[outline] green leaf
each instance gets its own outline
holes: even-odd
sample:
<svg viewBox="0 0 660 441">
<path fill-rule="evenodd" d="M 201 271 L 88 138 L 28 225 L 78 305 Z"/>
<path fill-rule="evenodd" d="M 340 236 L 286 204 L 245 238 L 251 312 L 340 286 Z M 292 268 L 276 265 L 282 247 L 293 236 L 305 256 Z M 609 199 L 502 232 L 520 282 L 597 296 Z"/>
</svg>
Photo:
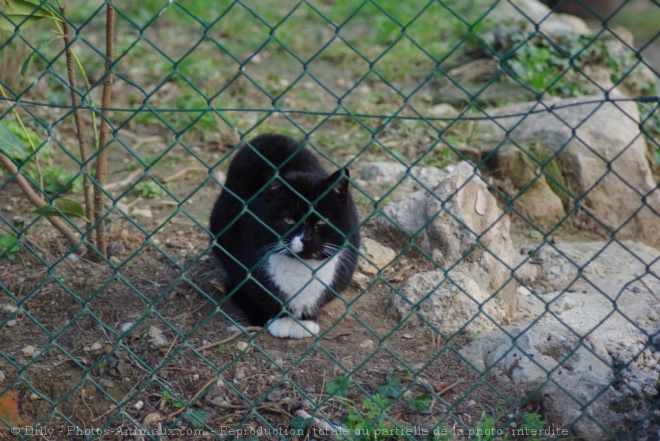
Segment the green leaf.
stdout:
<svg viewBox="0 0 660 441">
<path fill-rule="evenodd" d="M 0 3 L 0 9 L 3 15 L 0 15 L 0 29 L 14 32 L 18 24 L 23 28 L 43 18 L 59 19 L 52 8 L 49 5 L 27 0 L 2 0 Z"/>
<path fill-rule="evenodd" d="M 410 406 L 415 410 L 421 412 L 427 412 L 429 411 L 432 400 L 431 396 L 425 393 L 417 397 L 409 399 Z"/>
<path fill-rule="evenodd" d="M 25 146 L 17 136 L 5 125 L 0 123 L 0 151 L 1 151 L 8 156 L 21 162 L 30 153 L 26 150 Z"/>
<path fill-rule="evenodd" d="M 379 394 L 384 397 L 397 398 L 401 393 L 401 382 L 398 376 L 388 375 L 386 379 L 386 382 L 379 386 L 378 391 Z"/>
<path fill-rule="evenodd" d="M 9 260 L 14 260 L 16 257 L 16 255 L 20 249 L 17 238 L 11 235 L 4 236 L 0 236 L 0 255 L 4 254 L 4 256 Z"/>
<path fill-rule="evenodd" d="M 45 205 L 34 209 L 35 213 L 47 216 L 79 217 L 80 218 L 87 221 L 82 205 L 76 201 L 64 198 L 59 198 L 54 200 L 52 205 Z"/>
<path fill-rule="evenodd" d="M 350 380 L 345 375 L 341 375 L 330 382 L 326 383 L 325 387 L 325 391 L 328 395 L 346 398 L 348 394 L 348 389 L 350 385 Z"/>
<path fill-rule="evenodd" d="M 186 418 L 195 429 L 204 429 L 207 415 L 205 410 L 200 409 L 188 409 L 186 412 Z"/>
<path fill-rule="evenodd" d="M 35 54 L 58 38 L 62 38 L 59 36 L 55 36 L 41 43 L 33 50 L 30 53 L 26 59 L 23 63 L 20 72 L 20 76 L 25 76 L 28 69 Z"/>
</svg>

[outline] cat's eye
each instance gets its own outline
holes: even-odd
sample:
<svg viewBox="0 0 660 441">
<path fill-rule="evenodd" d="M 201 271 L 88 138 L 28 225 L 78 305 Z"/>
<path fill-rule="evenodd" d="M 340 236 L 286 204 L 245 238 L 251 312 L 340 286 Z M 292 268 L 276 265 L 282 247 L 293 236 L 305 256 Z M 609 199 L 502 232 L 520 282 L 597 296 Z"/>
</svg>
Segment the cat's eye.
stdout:
<svg viewBox="0 0 660 441">
<path fill-rule="evenodd" d="M 295 220 L 291 218 L 287 218 L 289 217 L 283 219 L 284 221 L 287 225 L 291 225 L 295 224 Z"/>
</svg>

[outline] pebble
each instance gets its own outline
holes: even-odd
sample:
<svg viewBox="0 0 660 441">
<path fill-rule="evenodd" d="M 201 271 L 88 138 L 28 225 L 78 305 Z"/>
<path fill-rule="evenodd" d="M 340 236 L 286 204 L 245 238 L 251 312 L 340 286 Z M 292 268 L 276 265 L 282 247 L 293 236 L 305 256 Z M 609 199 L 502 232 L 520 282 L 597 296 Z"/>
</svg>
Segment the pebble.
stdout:
<svg viewBox="0 0 660 441">
<path fill-rule="evenodd" d="M 267 401 L 273 402 L 277 402 L 281 400 L 284 393 L 284 391 L 277 389 L 270 393 L 266 398 Z"/>
<path fill-rule="evenodd" d="M 237 343 L 236 346 L 239 351 L 245 351 L 248 347 L 249 346 L 247 342 L 241 341 Z"/>
<path fill-rule="evenodd" d="M 34 393 L 32 393 L 29 398 L 30 398 L 31 401 L 35 401 L 40 400 L 40 396 L 38 394 Z"/>
<path fill-rule="evenodd" d="M 148 333 L 148 336 L 152 338 L 155 338 L 161 336 L 163 333 L 164 332 L 160 329 L 154 326 L 150 326 Z"/>
<path fill-rule="evenodd" d="M 234 376 L 234 381 L 239 381 L 245 377 L 245 372 L 244 368 L 238 368 L 235 373 Z"/>
<path fill-rule="evenodd" d="M 0 386 L 3 382 L 4 383 L 6 376 L 4 372 L 2 371 L 0 371 Z"/>
<path fill-rule="evenodd" d="M 96 342 L 97 343 L 92 344 L 90 348 L 91 351 L 98 351 L 102 349 L 102 345 L 100 343 Z"/>
<path fill-rule="evenodd" d="M 367 339 L 366 339 L 360 343 L 360 347 L 364 349 L 371 349 L 375 348 L 375 344 L 373 340 Z"/>
<path fill-rule="evenodd" d="M 148 219 L 152 219 L 153 215 L 152 211 L 148 208 L 136 208 L 134 209 L 133 209 L 131 215 L 137 218 Z"/>
<path fill-rule="evenodd" d="M 131 322 L 127 322 L 122 325 L 121 328 L 122 333 L 129 331 L 135 325 Z"/>
<path fill-rule="evenodd" d="M 8 321 L 7 320 L 6 326 L 9 327 L 13 327 L 17 324 L 17 320 L 13 319 Z"/>
<path fill-rule="evenodd" d="M 35 350 L 34 346 L 30 345 L 26 346 L 22 349 L 22 351 L 23 355 L 26 357 L 32 357 L 34 354 Z"/>
<path fill-rule="evenodd" d="M 109 390 L 107 389 L 112 389 L 116 386 L 114 384 L 111 380 L 105 379 L 101 379 L 99 382 L 99 383 L 104 389 Z"/>
<path fill-rule="evenodd" d="M 149 414 L 144 418 L 143 423 L 145 425 L 149 425 L 157 422 L 161 419 L 161 415 L 157 412 L 154 412 Z"/>
<path fill-rule="evenodd" d="M 165 346 L 169 343 L 167 339 L 164 335 L 160 335 L 155 337 L 150 340 L 152 344 L 156 347 L 161 347 Z"/>
<path fill-rule="evenodd" d="M 134 404 L 134 408 L 138 410 L 140 410 L 144 407 L 144 403 L 141 399 Z"/>
</svg>

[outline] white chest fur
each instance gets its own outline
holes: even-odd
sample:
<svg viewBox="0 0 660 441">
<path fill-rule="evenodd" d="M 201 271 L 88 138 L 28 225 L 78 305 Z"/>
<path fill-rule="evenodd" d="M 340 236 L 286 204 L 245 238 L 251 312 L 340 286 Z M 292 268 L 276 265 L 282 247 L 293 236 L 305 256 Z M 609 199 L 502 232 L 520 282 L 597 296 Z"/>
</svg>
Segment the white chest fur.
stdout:
<svg viewBox="0 0 660 441">
<path fill-rule="evenodd" d="M 265 266 L 265 270 L 270 278 L 287 297 L 289 310 L 299 319 L 304 313 L 312 310 L 321 297 L 325 289 L 331 286 L 341 256 L 341 252 L 331 258 L 324 260 L 305 260 L 274 254 L 269 257 Z"/>
</svg>

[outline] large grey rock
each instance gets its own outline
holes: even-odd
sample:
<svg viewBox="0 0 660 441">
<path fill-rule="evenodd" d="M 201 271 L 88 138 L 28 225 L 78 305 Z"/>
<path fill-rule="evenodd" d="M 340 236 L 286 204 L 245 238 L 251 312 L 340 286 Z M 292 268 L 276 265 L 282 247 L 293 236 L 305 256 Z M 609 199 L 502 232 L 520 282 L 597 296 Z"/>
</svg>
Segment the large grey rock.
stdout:
<svg viewBox="0 0 660 441">
<path fill-rule="evenodd" d="M 463 330 L 470 334 L 475 334 L 484 330 L 492 330 L 497 329 L 495 323 L 501 323 L 505 318 L 505 311 L 501 308 L 499 303 L 480 287 L 474 280 L 460 269 L 450 272 L 450 278 L 445 277 L 444 271 L 433 271 L 417 274 L 407 280 L 396 290 L 392 291 L 391 306 L 396 316 L 401 320 L 414 323 L 418 314 L 436 327 L 446 336 L 450 336 L 455 333 Z"/>
<path fill-rule="evenodd" d="M 599 426 L 627 430 L 648 417 L 649 404 L 660 400 L 660 349 L 652 340 L 660 329 L 660 304 L 656 293 L 660 292 L 660 252 L 638 243 L 601 243 L 559 244 L 554 253 L 545 250 L 534 255 L 543 277 L 551 282 L 526 295 L 534 306 L 523 311 L 535 315 L 532 320 L 484 335 L 463 349 L 462 354 L 479 370 L 494 373 L 498 381 L 510 382 L 530 394 L 550 378 L 541 393 L 547 417 L 561 426 L 571 426 L 584 412 L 591 417 L 581 417 L 573 427 L 575 434 L 586 440 L 601 440 L 607 437 Z M 555 277 L 570 264 L 581 271 L 571 271 L 569 281 Z M 545 287 L 561 287 L 563 291 L 553 291 L 538 295 L 539 289 Z"/>
<path fill-rule="evenodd" d="M 575 34 L 586 34 L 590 33 L 589 27 L 584 20 L 570 15 L 553 13 L 549 7 L 536 0 L 510 0 L 497 2 L 496 6 L 488 12 L 484 20 L 487 23 L 504 26 L 518 25 L 521 33 L 525 35 L 538 30 L 545 36 L 552 37 L 566 33 Z M 481 0 L 483 6 L 488 7 L 492 6 L 492 0 Z"/>
<path fill-rule="evenodd" d="M 356 182 L 371 194 L 379 197 L 385 194 L 393 194 L 396 200 L 411 193 L 411 192 L 435 188 L 440 182 L 456 172 L 456 165 L 451 165 L 442 169 L 430 166 L 426 167 L 417 166 L 415 167 L 407 167 L 401 163 L 389 162 L 377 162 L 367 164 L 358 171 Z"/>
<path fill-rule="evenodd" d="M 496 121 L 483 121 L 478 124 L 477 131 L 482 132 L 483 147 L 489 149 L 507 139 L 512 141 L 518 146 L 502 145 L 501 149 L 520 148 L 537 143 L 556 156 L 567 186 L 574 196 L 568 199 L 569 204 L 574 204 L 577 199 L 581 201 L 575 216 L 592 229 L 602 229 L 601 223 L 616 233 L 618 239 L 642 240 L 655 247 L 660 247 L 660 217 L 656 213 L 660 212 L 660 191 L 656 187 L 646 155 L 647 147 L 639 128 L 639 115 L 636 102 L 604 102 L 602 96 L 593 96 L 514 105 L 500 108 L 488 112 Z"/>
<path fill-rule="evenodd" d="M 395 237 L 405 242 L 414 241 L 418 246 L 432 257 L 435 263 L 448 270 L 451 278 L 455 271 L 476 282 L 480 289 L 490 297 L 496 297 L 505 311 L 512 314 L 515 309 L 515 283 L 510 277 L 514 256 L 513 246 L 509 234 L 509 218 L 503 215 L 482 179 L 469 163 L 461 163 L 455 168 L 455 173 L 440 183 L 433 192 L 417 192 L 400 202 L 388 205 L 383 210 L 383 215 L 376 220 L 377 232 Z"/>
<path fill-rule="evenodd" d="M 490 295 L 497 295 L 509 313 L 515 308 L 514 300 L 515 282 L 511 280 L 511 269 L 514 262 L 514 251 L 509 232 L 510 222 L 497 205 L 496 199 L 489 193 L 488 188 L 478 175 L 473 173 L 469 175 L 459 173 L 446 179 L 435 189 L 434 194 L 427 199 L 425 219 L 432 220 L 425 232 L 431 255 L 436 262 L 446 268 L 456 265 L 477 282 L 480 287 Z"/>
</svg>

